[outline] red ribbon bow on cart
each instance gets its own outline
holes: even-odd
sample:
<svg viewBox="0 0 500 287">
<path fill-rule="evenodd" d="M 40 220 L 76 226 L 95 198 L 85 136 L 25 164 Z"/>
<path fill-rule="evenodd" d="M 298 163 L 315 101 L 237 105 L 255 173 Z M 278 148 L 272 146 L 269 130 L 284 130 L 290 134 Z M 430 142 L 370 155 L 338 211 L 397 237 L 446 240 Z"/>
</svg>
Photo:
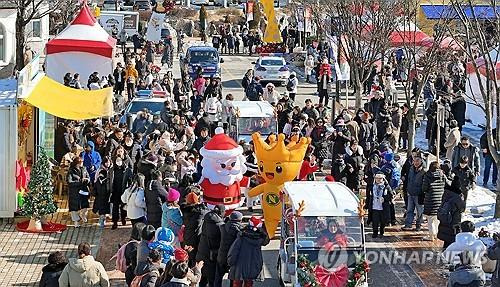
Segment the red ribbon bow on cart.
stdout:
<svg viewBox="0 0 500 287">
<path fill-rule="evenodd" d="M 319 283 L 320 283 L 322 287 L 342 287 L 346 286 L 349 276 L 349 271 L 348 266 L 344 264 L 330 271 L 319 265 L 315 266 L 314 273 Z"/>
</svg>

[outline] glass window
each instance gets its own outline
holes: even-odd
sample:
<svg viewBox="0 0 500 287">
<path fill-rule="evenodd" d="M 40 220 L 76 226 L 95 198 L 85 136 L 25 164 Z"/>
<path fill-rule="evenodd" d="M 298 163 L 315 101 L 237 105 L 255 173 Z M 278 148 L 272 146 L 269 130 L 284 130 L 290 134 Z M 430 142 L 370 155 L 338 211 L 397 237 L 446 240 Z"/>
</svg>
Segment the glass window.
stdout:
<svg viewBox="0 0 500 287">
<path fill-rule="evenodd" d="M 5 31 L 1 23 L 0 25 L 0 61 L 5 61 Z"/>
<path fill-rule="evenodd" d="M 299 217 L 297 222 L 298 230 L 298 237 L 299 243 L 304 242 L 301 245 L 321 248 L 328 245 L 335 244 L 342 246 L 361 246 L 362 242 L 362 237 L 361 222 L 359 217 Z"/>
<path fill-rule="evenodd" d="M 215 51 L 191 51 L 189 55 L 190 55 L 190 57 L 189 61 L 192 65 L 194 63 L 209 62 L 216 62 L 218 61 L 217 54 Z"/>
<path fill-rule="evenodd" d="M 271 118 L 257 117 L 250 118 L 239 118 L 238 129 L 238 135 L 250 135 L 254 133 L 254 132 L 258 132 L 263 135 L 268 135 L 272 133 L 277 133 L 277 126 L 276 119 L 272 117 Z"/>
<path fill-rule="evenodd" d="M 41 21 L 39 20 L 32 20 L 32 37 L 41 37 Z"/>
<path fill-rule="evenodd" d="M 265 66 L 282 66 L 284 65 L 284 61 L 281 59 L 264 59 L 266 60 L 261 60 L 261 61 L 260 65 Z"/>
<path fill-rule="evenodd" d="M 128 112 L 133 114 L 137 113 L 145 108 L 147 108 L 151 113 L 155 114 L 159 114 L 163 108 L 165 103 L 161 102 L 152 102 L 142 101 L 138 101 L 132 103 Z"/>
</svg>

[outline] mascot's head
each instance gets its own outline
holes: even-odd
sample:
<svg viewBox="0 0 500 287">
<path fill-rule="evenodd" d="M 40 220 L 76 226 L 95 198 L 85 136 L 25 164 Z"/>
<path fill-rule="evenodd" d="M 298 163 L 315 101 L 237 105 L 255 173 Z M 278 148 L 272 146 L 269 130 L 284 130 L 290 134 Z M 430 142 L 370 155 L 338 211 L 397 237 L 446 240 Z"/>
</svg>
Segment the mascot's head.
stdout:
<svg viewBox="0 0 500 287">
<path fill-rule="evenodd" d="M 259 133 L 254 133 L 252 137 L 254 144 L 258 165 L 259 172 L 262 178 L 268 183 L 275 185 L 281 185 L 288 181 L 292 181 L 298 174 L 304 157 L 311 139 L 307 137 L 298 138 L 298 136 L 293 137 L 288 145 L 285 145 L 285 134 L 271 135 L 269 138 L 270 143 L 268 144 L 262 139 Z"/>
<path fill-rule="evenodd" d="M 217 128 L 214 136 L 206 143 L 204 147 L 200 149 L 200 153 L 203 157 L 201 164 L 203 168 L 202 172 L 202 176 L 207 179 L 213 184 L 217 184 L 230 185 L 237 181 L 241 180 L 247 169 L 245 164 L 246 160 L 241 146 L 237 145 L 235 141 L 227 135 L 225 134 L 223 128 Z"/>
</svg>

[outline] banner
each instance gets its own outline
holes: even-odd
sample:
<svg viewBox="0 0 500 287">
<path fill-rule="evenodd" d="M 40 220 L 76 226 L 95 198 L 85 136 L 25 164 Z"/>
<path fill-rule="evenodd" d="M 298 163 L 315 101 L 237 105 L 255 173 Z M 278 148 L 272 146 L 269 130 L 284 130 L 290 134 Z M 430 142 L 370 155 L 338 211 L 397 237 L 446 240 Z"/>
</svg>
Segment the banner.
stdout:
<svg viewBox="0 0 500 287">
<path fill-rule="evenodd" d="M 246 5 L 246 21 L 248 22 L 252 21 L 254 17 L 253 16 L 254 2 L 247 2 Z"/>
<path fill-rule="evenodd" d="M 77 120 L 81 120 L 113 116 L 113 92 L 112 88 L 107 88 L 93 91 L 70 88 L 53 80 L 45 75 L 38 83 L 25 100 L 32 105 L 37 107 L 42 110 L 53 115 L 64 119 Z"/>
<path fill-rule="evenodd" d="M 165 19 L 165 13 L 161 13 L 155 12 L 153 11 L 147 27 L 146 37 L 147 41 L 149 41 L 157 43 L 161 40 L 161 29 Z"/>
<path fill-rule="evenodd" d="M 267 43 L 281 43 L 282 41 L 281 34 L 279 28 L 278 22 L 276 18 L 274 6 L 274 0 L 262 0 L 261 2 L 264 8 L 264 14 L 266 15 L 267 21 L 266 32 L 265 30 L 263 42 Z"/>
<path fill-rule="evenodd" d="M 339 48 L 338 43 L 338 37 L 334 36 L 331 36 L 327 35 L 328 40 L 332 49 L 332 56 L 335 68 L 336 79 L 342 81 L 346 81 L 350 80 L 350 67 L 345 56 L 343 51 L 342 48 Z M 340 57 L 338 60 L 338 49 L 341 49 Z"/>
</svg>

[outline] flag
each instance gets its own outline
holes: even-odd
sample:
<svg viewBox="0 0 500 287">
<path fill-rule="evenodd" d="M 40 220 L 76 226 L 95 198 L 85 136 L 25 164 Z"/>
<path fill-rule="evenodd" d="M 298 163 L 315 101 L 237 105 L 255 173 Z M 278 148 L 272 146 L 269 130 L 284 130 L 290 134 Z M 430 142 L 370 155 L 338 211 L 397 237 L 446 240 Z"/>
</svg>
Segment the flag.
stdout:
<svg viewBox="0 0 500 287">
<path fill-rule="evenodd" d="M 281 43 L 282 41 L 281 34 L 279 28 L 278 22 L 276 18 L 274 6 L 274 0 L 262 0 L 261 3 L 263 4 L 264 10 L 264 14 L 265 14 L 268 21 L 267 24 L 266 30 L 264 34 L 264 39 L 263 39 L 265 43 Z"/>
</svg>

